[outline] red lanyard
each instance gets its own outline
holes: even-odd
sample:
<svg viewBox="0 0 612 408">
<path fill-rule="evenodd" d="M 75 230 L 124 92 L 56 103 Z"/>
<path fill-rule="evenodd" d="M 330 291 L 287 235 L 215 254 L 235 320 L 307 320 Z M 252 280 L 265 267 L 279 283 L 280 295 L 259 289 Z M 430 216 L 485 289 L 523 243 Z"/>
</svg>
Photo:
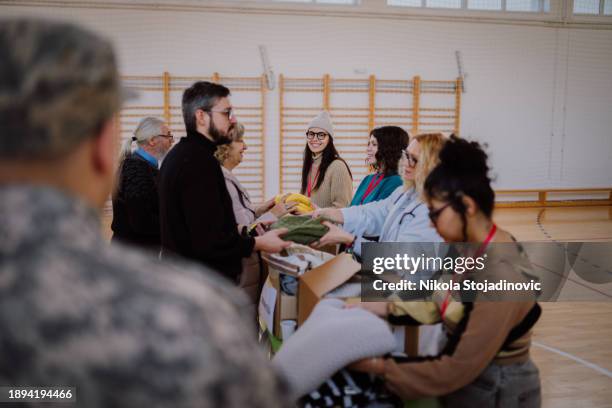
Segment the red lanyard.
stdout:
<svg viewBox="0 0 612 408">
<path fill-rule="evenodd" d="M 311 170 L 309 173 L 308 177 L 307 194 L 308 197 L 311 197 L 312 189 L 312 184 L 316 182 L 318 178 L 320 169 L 321 168 L 317 167 L 317 171 L 314 178 L 314 180 L 312 183 L 311 180 L 310 174 L 312 171 L 312 167 L 311 165 Z"/>
<path fill-rule="evenodd" d="M 493 238 L 496 232 L 497 228 L 496 224 L 493 224 L 488 234 L 483 243 L 480 247 L 476 252 L 474 256 L 476 257 L 480 257 L 486 250 L 486 249 Z"/>
<path fill-rule="evenodd" d="M 475 257 L 479 257 L 483 254 L 496 233 L 497 228 L 496 224 L 493 224 L 486 238 L 480 247 L 475 253 Z M 450 296 L 451 292 L 448 291 L 442 304 L 441 303 L 440 312 L 443 321 L 447 309 L 449 305 L 450 301 Z"/>
<path fill-rule="evenodd" d="M 376 188 L 383 178 L 384 174 L 380 172 L 380 174 L 373 176 L 360 202 L 360 204 L 362 204 L 372 191 Z"/>
</svg>

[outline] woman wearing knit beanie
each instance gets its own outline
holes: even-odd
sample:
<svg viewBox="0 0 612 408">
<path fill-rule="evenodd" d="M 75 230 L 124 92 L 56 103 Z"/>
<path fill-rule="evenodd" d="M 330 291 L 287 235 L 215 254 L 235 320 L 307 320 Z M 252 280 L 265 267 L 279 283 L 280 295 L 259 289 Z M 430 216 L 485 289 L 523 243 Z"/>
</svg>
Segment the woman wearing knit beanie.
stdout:
<svg viewBox="0 0 612 408">
<path fill-rule="evenodd" d="M 348 206 L 352 197 L 352 175 L 348 165 L 339 155 L 333 143 L 333 126 L 328 111 L 323 111 L 309 123 L 306 133 L 306 144 L 304 154 L 300 193 L 309 197 L 313 203 L 320 207 L 329 207 L 342 208 Z"/>
</svg>

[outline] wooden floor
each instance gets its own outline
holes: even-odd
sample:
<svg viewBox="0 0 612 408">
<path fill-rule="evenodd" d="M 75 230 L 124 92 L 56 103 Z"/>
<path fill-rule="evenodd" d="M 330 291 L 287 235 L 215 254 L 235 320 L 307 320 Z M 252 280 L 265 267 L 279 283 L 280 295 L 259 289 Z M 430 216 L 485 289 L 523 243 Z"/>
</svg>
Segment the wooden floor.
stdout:
<svg viewBox="0 0 612 408">
<path fill-rule="evenodd" d="M 612 407 L 612 301 L 586 303 L 570 302 L 542 303 L 543 314 L 534 331 L 534 344 L 532 348 L 532 357 L 540 370 L 543 389 L 543 407 Z M 498 224 L 513 233 L 519 241 L 596 241 L 612 242 L 612 207 L 603 206 L 599 207 L 504 209 L 497 210 L 495 218 Z"/>
<path fill-rule="evenodd" d="M 543 406 L 553 408 L 612 407 L 612 301 L 586 303 L 570 302 L 542 303 L 543 314 L 534 331 L 534 344 L 532 348 L 532 357 L 540 370 L 543 389 Z M 509 231 L 520 241 L 593 241 L 612 242 L 612 206 L 593 207 L 501 209 L 496 211 L 495 220 L 502 227 Z M 110 219 L 104 218 L 103 225 L 105 235 L 110 236 Z"/>
</svg>

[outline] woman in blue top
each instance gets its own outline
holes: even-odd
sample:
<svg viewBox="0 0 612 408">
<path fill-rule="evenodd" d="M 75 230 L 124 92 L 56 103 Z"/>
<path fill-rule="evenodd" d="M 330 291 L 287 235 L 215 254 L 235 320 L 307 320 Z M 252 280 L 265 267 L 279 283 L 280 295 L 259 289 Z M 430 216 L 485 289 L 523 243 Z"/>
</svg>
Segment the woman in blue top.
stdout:
<svg viewBox="0 0 612 408">
<path fill-rule="evenodd" d="M 402 184 L 402 179 L 398 174 L 398 163 L 401 157 L 403 151 L 408 145 L 409 137 L 406 131 L 399 127 L 395 126 L 384 126 L 373 129 L 370 133 L 370 136 L 367 148 L 367 154 L 366 163 L 376 172 L 365 177 L 360 184 L 349 206 L 360 205 L 385 199 L 396 189 Z"/>
</svg>

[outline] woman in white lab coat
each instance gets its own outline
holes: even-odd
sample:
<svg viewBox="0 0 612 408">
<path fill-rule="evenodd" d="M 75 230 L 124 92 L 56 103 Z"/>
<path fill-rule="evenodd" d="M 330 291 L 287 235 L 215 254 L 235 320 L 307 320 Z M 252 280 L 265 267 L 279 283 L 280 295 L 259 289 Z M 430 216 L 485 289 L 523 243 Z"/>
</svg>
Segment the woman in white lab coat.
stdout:
<svg viewBox="0 0 612 408">
<path fill-rule="evenodd" d="M 436 243 L 444 241 L 431 224 L 427 205 L 420 199 L 424 181 L 439 162 L 439 153 L 447 140 L 440 132 L 432 134 L 422 134 L 412 138 L 408 148 L 403 151 L 399 169 L 405 185 L 399 187 L 385 200 L 341 209 L 329 208 L 316 210 L 313 216 L 325 216 L 341 224 L 342 228 L 330 222 L 324 222 L 331 230 L 312 246 L 318 247 L 333 244 L 346 244 L 356 255 L 361 256 L 361 244 L 370 241 L 367 237 L 377 237 L 377 242 L 389 242 Z M 419 331 L 419 355 L 436 355 L 443 345 L 444 337 L 440 324 L 429 326 L 423 326 Z M 429 256 L 436 256 L 434 245 L 422 245 L 422 252 Z M 433 271 L 422 271 L 427 274 Z"/>
<path fill-rule="evenodd" d="M 399 187 L 385 200 L 341 209 L 328 208 L 317 210 L 314 216 L 324 216 L 342 224 L 341 228 L 329 222 L 325 223 L 331 230 L 316 243 L 315 247 L 341 243 L 351 247 L 355 254 L 361 255 L 361 244 L 365 242 L 371 242 L 373 237 L 377 242 L 439 242 L 443 241 L 429 221 L 427 206 L 422 202 L 420 197 L 424 181 L 429 173 L 438 163 L 438 154 L 447 139 L 440 133 L 420 134 L 413 138 L 406 150 L 402 152 L 401 166 L 404 185 Z"/>
</svg>

